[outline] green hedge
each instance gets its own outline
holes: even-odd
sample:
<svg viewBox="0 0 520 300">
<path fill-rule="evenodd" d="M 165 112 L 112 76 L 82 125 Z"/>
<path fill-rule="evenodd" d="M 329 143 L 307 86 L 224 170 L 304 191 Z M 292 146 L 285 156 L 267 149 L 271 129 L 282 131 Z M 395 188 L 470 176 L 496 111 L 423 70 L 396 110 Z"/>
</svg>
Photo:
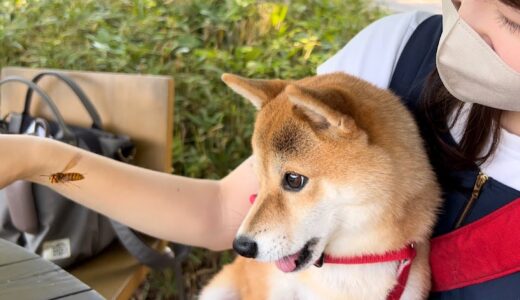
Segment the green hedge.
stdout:
<svg viewBox="0 0 520 300">
<path fill-rule="evenodd" d="M 354 34 L 385 13 L 365 0 L 298 0 L 288 1 L 217 0 L 175 0 L 163 1 L 141 0 L 112 1 L 18 0 L 14 1 L 0 0 L 0 66 L 19 66 L 170 75 L 175 78 L 175 115 L 173 157 L 175 173 L 194 177 L 219 178 L 226 174 L 250 154 L 250 142 L 254 113 L 250 104 L 231 92 L 220 80 L 221 73 L 227 72 L 258 78 L 299 78 L 314 74 L 316 67 L 342 47 Z M 196 293 L 200 285 L 224 262 L 229 261 L 230 253 L 212 254 L 197 250 L 186 266 L 186 282 L 191 293 Z M 167 297 L 175 293 L 170 272 L 155 274 L 143 289 L 147 297 Z"/>
</svg>

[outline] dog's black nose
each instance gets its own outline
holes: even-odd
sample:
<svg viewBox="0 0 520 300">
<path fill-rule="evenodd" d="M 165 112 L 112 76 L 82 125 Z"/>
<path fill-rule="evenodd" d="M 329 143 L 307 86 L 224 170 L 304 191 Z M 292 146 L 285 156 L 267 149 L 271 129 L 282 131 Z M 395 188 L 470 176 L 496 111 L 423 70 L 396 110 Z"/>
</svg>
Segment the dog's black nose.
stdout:
<svg viewBox="0 0 520 300">
<path fill-rule="evenodd" d="M 239 254 L 245 257 L 251 258 L 255 258 L 257 256 L 258 248 L 256 242 L 249 238 L 244 236 L 240 236 L 234 240 L 233 245 L 233 249 Z"/>
</svg>

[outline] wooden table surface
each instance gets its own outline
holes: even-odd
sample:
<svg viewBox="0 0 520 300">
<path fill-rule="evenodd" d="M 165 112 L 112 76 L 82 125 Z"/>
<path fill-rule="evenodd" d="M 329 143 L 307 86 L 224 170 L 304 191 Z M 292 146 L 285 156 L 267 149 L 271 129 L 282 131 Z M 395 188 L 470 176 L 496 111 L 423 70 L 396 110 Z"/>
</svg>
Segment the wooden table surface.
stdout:
<svg viewBox="0 0 520 300">
<path fill-rule="evenodd" d="M 29 252 L 23 248 L 0 238 L 0 299 L 30 300 L 49 299 L 86 300 L 96 299 L 94 300 L 104 299 L 103 297 L 86 285 L 56 265 L 43 259 L 39 256 Z"/>
</svg>

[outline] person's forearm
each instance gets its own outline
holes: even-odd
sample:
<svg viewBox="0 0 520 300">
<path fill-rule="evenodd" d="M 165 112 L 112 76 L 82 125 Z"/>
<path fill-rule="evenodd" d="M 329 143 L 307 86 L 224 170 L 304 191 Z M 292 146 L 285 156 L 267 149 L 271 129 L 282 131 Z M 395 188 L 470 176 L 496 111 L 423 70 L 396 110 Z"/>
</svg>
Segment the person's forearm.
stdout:
<svg viewBox="0 0 520 300">
<path fill-rule="evenodd" d="M 187 244 L 215 249 L 230 248 L 232 238 L 244 214 L 243 209 L 232 208 L 231 214 L 237 214 L 231 220 L 227 220 L 228 214 L 227 208 L 222 208 L 221 185 L 218 181 L 194 179 L 153 171 L 121 163 L 74 147 L 50 140 L 41 140 L 36 143 L 24 143 L 35 147 L 29 153 L 22 175 L 26 179 L 49 186 L 69 198 L 110 217 L 148 234 L 165 239 Z M 51 184 L 47 175 L 63 171 L 63 168 L 79 153 L 79 160 L 73 168 L 67 171 L 81 173 L 86 177 L 79 181 Z M 13 139 L 19 138 L 13 135 Z"/>
</svg>

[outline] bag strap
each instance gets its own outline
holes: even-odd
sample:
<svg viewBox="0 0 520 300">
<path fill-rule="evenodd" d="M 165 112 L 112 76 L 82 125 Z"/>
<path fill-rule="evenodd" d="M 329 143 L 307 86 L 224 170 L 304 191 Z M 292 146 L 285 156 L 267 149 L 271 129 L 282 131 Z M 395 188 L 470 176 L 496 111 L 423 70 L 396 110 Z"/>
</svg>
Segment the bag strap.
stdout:
<svg viewBox="0 0 520 300">
<path fill-rule="evenodd" d="M 414 112 L 417 110 L 424 83 L 428 76 L 435 67 L 435 60 L 438 42 L 442 32 L 442 17 L 439 15 L 433 15 L 422 22 L 416 29 L 406 44 L 397 62 L 389 87 L 395 94 L 401 97 L 404 103 Z"/>
<path fill-rule="evenodd" d="M 153 269 L 160 270 L 167 268 L 176 268 L 180 266 L 179 264 L 186 258 L 190 251 L 190 247 L 179 244 L 170 244 L 174 247 L 173 252 L 160 252 L 157 250 L 152 248 L 141 239 L 135 231 L 124 225 L 111 219 L 111 223 L 119 239 L 128 251 L 140 262 Z"/>
<path fill-rule="evenodd" d="M 430 263 L 432 270 L 432 291 L 446 291 L 481 283 L 509 275 L 520 271 L 520 239 L 518 238 L 520 230 L 520 197 L 509 204 L 497 210 L 474 222 L 441 236 L 436 237 L 431 240 Z"/>
<path fill-rule="evenodd" d="M 70 130 L 67 126 L 62 116 L 57 107 L 53 101 L 48 94 L 44 92 L 41 88 L 31 81 L 21 77 L 15 76 L 10 76 L 0 81 L 0 85 L 2 85 L 11 82 L 15 82 L 22 83 L 28 86 L 30 90 L 36 91 L 39 95 L 49 107 L 59 127 L 57 137 L 68 142 L 74 142 L 75 140 L 74 134 Z M 21 133 L 20 131 L 16 133 Z"/>
<path fill-rule="evenodd" d="M 44 76 L 53 76 L 59 79 L 68 85 L 79 99 L 85 108 L 91 118 L 93 123 L 91 128 L 102 129 L 102 124 L 101 119 L 97 111 L 91 101 L 77 83 L 67 76 L 65 74 L 53 71 L 47 71 L 39 73 L 32 80 L 36 85 Z M 30 107 L 33 93 L 33 89 L 28 89 L 26 93 L 23 114 L 28 116 L 30 112 Z"/>
</svg>

